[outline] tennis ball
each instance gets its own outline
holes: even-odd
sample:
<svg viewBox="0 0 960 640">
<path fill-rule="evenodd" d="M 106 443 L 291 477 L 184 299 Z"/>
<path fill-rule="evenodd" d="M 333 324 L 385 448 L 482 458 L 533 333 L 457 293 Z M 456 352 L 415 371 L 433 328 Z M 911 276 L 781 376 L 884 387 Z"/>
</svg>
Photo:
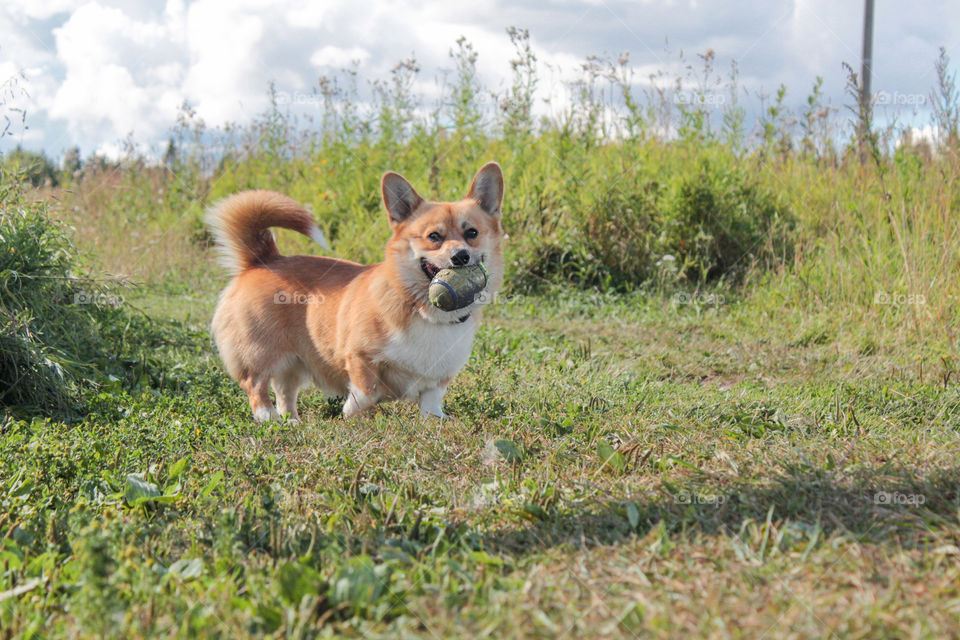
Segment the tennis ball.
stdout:
<svg viewBox="0 0 960 640">
<path fill-rule="evenodd" d="M 462 267 L 441 269 L 432 279 L 428 291 L 430 302 L 439 309 L 446 311 L 454 311 L 468 306 L 473 303 L 478 293 L 482 291 L 487 285 L 487 272 L 485 266 L 481 263 Z"/>
</svg>

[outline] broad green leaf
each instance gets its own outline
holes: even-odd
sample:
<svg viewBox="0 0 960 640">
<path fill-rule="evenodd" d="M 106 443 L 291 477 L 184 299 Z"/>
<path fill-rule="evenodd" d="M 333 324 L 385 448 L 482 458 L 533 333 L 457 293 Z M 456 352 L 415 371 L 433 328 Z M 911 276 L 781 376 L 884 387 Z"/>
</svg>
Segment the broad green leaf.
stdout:
<svg viewBox="0 0 960 640">
<path fill-rule="evenodd" d="M 504 458 L 507 461 L 511 463 L 519 463 L 522 459 L 522 455 L 520 450 L 512 441 L 504 439 L 501 439 L 494 441 L 494 446 Z"/>
<path fill-rule="evenodd" d="M 209 497 L 219 484 L 222 479 L 224 475 L 222 470 L 217 470 L 212 476 L 206 487 L 202 490 L 201 495 L 204 497 Z"/>
<path fill-rule="evenodd" d="M 259 621 L 264 631 L 271 633 L 280 627 L 283 621 L 283 617 L 281 611 L 274 607 L 269 606 L 265 604 L 258 604 L 256 608 L 256 617 Z"/>
<path fill-rule="evenodd" d="M 606 440 L 600 439 L 597 446 L 598 454 L 601 459 L 601 469 L 608 468 L 618 472 L 623 471 L 626 467 L 626 461 L 620 452 L 616 451 Z"/>
<path fill-rule="evenodd" d="M 493 566 L 501 566 L 505 563 L 501 559 L 490 555 L 483 551 L 475 551 L 468 554 L 471 561 L 476 563 Z"/>
<path fill-rule="evenodd" d="M 633 502 L 628 502 L 626 508 L 628 520 L 631 526 L 631 528 L 635 529 L 638 527 L 640 520 L 640 515 L 638 510 L 636 506 Z"/>
<path fill-rule="evenodd" d="M 181 476 L 186 469 L 188 461 L 188 457 L 184 457 L 172 464 L 169 470 L 167 481 L 170 482 L 175 480 Z"/>
<path fill-rule="evenodd" d="M 280 567 L 277 576 L 281 595 L 290 605 L 298 605 L 305 594 L 318 595 L 326 593 L 327 585 L 316 571 L 310 567 L 297 562 L 288 562 Z"/>
<path fill-rule="evenodd" d="M 142 474 L 128 474 L 126 478 L 124 497 L 129 505 L 136 506 L 160 496 L 161 492 L 157 485 L 146 480 Z"/>
<path fill-rule="evenodd" d="M 168 569 L 168 573 L 176 575 L 185 580 L 193 579 L 202 575 L 204 567 L 203 561 L 199 558 L 194 558 L 190 559 L 181 559 L 172 564 Z"/>
</svg>

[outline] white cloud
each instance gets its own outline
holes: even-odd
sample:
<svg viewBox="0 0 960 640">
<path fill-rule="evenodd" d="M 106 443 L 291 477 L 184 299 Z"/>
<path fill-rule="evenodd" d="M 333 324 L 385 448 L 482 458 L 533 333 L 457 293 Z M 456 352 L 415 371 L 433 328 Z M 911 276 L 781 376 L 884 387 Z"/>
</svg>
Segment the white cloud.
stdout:
<svg viewBox="0 0 960 640">
<path fill-rule="evenodd" d="M 365 49 L 358 47 L 342 48 L 328 45 L 314 52 L 310 58 L 310 63 L 317 67 L 328 67 L 341 68 L 349 65 L 356 61 L 360 62 L 361 64 L 370 58 L 370 53 Z"/>
<path fill-rule="evenodd" d="M 289 5 L 285 12 L 287 23 L 290 27 L 301 28 L 316 29 L 323 25 L 325 21 L 325 16 L 329 15 L 330 9 L 330 4 L 325 2 L 318 2 L 314 0 L 299 0 L 288 3 Z"/>
<path fill-rule="evenodd" d="M 925 142 L 935 148 L 939 142 L 937 129 L 932 124 L 928 124 L 921 127 L 911 127 L 906 129 L 901 137 L 896 140 L 895 145 L 899 147 L 908 142 L 913 145 L 917 145 Z"/>
<path fill-rule="evenodd" d="M 170 110 L 169 99 L 163 100 L 171 85 L 179 84 L 182 73 L 182 61 L 170 60 L 170 26 L 163 22 L 136 19 L 119 9 L 89 2 L 74 11 L 63 25 L 53 30 L 58 60 L 62 66 L 64 76 L 53 94 L 38 96 L 38 102 L 50 118 L 66 123 L 67 137 L 83 139 L 101 138 L 96 143 L 112 142 L 131 133 L 146 137 L 156 136 L 171 122 L 176 112 Z"/>
<path fill-rule="evenodd" d="M 434 0 L 374 0 L 366 3 L 353 0 L 168 0 L 162 5 L 146 0 L 6 0 L 0 8 L 0 74 L 25 73 L 29 98 L 18 98 L 29 113 L 33 139 L 54 154 L 77 142 L 84 152 L 113 149 L 131 130 L 142 143 L 161 145 L 183 99 L 187 99 L 209 125 L 248 121 L 265 108 L 268 82 L 287 94 L 312 91 L 319 76 L 360 60 L 360 90 L 365 92 L 367 80 L 384 79 L 397 61 L 415 56 L 423 69 L 416 83 L 427 103 L 437 101 L 440 81 L 454 68 L 448 54 L 460 34 L 468 37 L 479 54 L 478 67 L 483 82 L 489 90 L 502 90 L 509 84 L 512 49 L 504 29 L 512 25 L 529 28 L 540 66 L 540 98 L 537 111 L 555 113 L 570 103 L 565 84 L 577 77 L 584 55 L 593 53 L 613 56 L 630 49 L 640 85 L 658 68 L 684 74 L 684 60 L 697 66 L 696 54 L 712 47 L 717 54 L 716 69 L 724 74 L 731 59 L 739 59 L 742 84 L 754 94 L 762 88 L 769 94 L 782 82 L 787 85 L 789 101 L 799 106 L 817 75 L 824 75 L 826 96 L 835 106 L 845 102 L 840 62 L 857 63 L 862 5 L 821 0 L 778 0 L 764 4 L 739 0 L 721 4 L 659 0 L 569 1 L 546 6 L 538 0 L 475 0 L 468 4 Z M 960 38 L 960 6 L 948 0 L 923 0 L 906 9 L 891 0 L 879 0 L 876 13 L 875 90 L 915 94 L 926 93 L 934 81 L 932 71 L 937 45 L 955 46 Z M 0 138 L 0 151 L 7 144 L 29 140 Z"/>
<path fill-rule="evenodd" d="M 73 10 L 82 4 L 82 0 L 45 0 L 41 3 L 36 0 L 5 0 L 6 8 L 9 13 L 14 16 L 35 19 L 46 19 L 61 13 L 67 13 Z"/>
<path fill-rule="evenodd" d="M 241 118 L 244 114 L 243 103 L 256 91 L 263 92 L 264 85 L 260 79 L 270 74 L 270 66 L 260 58 L 260 42 L 264 34 L 264 18 L 249 9 L 245 9 L 228 0 L 202 0 L 189 7 L 186 28 L 187 46 L 190 56 L 190 66 L 183 85 L 184 92 L 195 105 L 200 116 L 216 124 Z"/>
</svg>

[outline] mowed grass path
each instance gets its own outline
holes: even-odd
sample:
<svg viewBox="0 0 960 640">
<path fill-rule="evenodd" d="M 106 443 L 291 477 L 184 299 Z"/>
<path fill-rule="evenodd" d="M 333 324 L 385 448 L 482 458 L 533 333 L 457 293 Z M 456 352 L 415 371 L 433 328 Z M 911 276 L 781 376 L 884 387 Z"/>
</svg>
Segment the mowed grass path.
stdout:
<svg viewBox="0 0 960 640">
<path fill-rule="evenodd" d="M 720 297 L 604 296 L 558 291 L 546 296 L 508 298 L 491 306 L 471 360 L 446 397 L 451 422 L 421 419 L 413 405 L 391 404 L 354 423 L 337 417 L 339 403 L 307 395 L 302 426 L 252 423 L 243 393 L 220 369 L 204 326 L 214 294 L 132 300 L 154 314 L 188 318 L 186 329 L 173 327 L 156 357 L 166 373 L 156 389 L 139 394 L 104 391 L 92 416 L 77 424 L 6 421 L 0 431 L 0 534 L 6 546 L 0 553 L 0 635 L 154 637 L 194 634 L 206 637 L 311 637 L 339 633 L 360 637 L 882 638 L 955 636 L 960 628 L 960 394 L 946 358 L 869 338 L 873 329 Z"/>
</svg>

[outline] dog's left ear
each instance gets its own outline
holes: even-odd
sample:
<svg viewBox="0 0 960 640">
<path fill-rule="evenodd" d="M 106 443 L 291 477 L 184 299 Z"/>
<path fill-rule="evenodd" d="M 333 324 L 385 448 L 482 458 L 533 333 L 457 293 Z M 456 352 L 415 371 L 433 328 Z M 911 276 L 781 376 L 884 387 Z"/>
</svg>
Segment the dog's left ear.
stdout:
<svg viewBox="0 0 960 640">
<path fill-rule="evenodd" d="M 501 168 L 498 163 L 492 161 L 485 164 L 474 177 L 466 198 L 476 201 L 481 208 L 489 214 L 495 217 L 500 216 L 504 190 L 504 180 Z"/>
<path fill-rule="evenodd" d="M 407 180 L 402 176 L 394 172 L 386 172 L 381 178 L 381 190 L 384 204 L 388 212 L 391 225 L 401 224 L 409 218 L 424 201 Z"/>
</svg>

